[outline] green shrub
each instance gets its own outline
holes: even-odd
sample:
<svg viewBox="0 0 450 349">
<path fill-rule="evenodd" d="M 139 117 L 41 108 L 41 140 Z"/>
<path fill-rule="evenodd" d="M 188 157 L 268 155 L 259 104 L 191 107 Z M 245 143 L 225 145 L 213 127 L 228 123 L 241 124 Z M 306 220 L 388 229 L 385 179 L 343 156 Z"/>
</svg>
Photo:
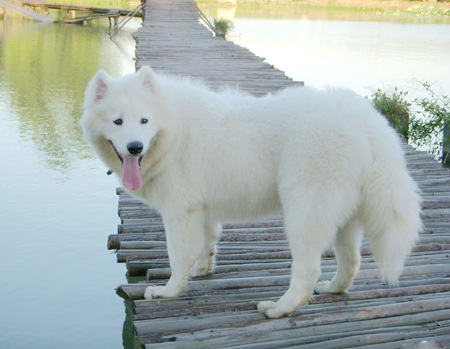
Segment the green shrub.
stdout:
<svg viewBox="0 0 450 349">
<path fill-rule="evenodd" d="M 406 97 L 408 93 L 404 91 L 400 91 L 396 86 L 394 91 L 390 93 L 378 89 L 371 95 L 370 99 L 375 108 L 385 116 L 391 125 L 395 129 L 408 141 L 409 136 L 409 126 L 410 110 L 411 104 L 407 101 Z"/>
<path fill-rule="evenodd" d="M 231 21 L 221 18 L 219 19 L 214 19 L 213 22 L 214 30 L 217 36 L 224 37 L 233 29 L 233 24 Z"/>
<path fill-rule="evenodd" d="M 423 82 L 421 85 L 426 93 L 425 97 L 418 98 L 414 99 L 415 112 L 414 116 L 410 122 L 410 136 L 413 143 L 419 146 L 427 145 L 432 153 L 438 158 L 442 158 L 442 148 L 449 150 L 450 140 L 450 135 L 448 132 L 444 140 L 442 136 L 445 124 L 450 125 L 450 101 L 447 95 L 440 96 L 433 90 L 428 82 Z M 446 153 L 446 158 L 442 159 L 444 164 L 449 165 L 450 161 Z"/>
<path fill-rule="evenodd" d="M 408 92 L 401 91 L 396 87 L 393 92 L 386 92 L 379 89 L 368 98 L 379 112 L 380 111 L 388 120 L 393 127 L 411 143 L 416 146 L 426 146 L 430 152 L 438 159 L 441 159 L 446 166 L 450 166 L 450 154 L 447 152 L 450 148 L 450 101 L 448 96 L 437 94 L 428 82 L 420 82 L 424 97 L 415 98 L 411 103 L 407 99 Z M 445 139 L 443 138 L 444 128 L 446 128 Z M 442 149 L 446 150 L 443 155 Z"/>
</svg>

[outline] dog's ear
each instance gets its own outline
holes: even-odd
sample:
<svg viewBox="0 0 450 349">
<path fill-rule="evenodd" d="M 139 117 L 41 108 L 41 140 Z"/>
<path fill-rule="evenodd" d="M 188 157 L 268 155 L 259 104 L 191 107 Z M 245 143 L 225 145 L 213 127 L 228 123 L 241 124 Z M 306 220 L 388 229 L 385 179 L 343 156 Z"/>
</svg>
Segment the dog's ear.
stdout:
<svg viewBox="0 0 450 349">
<path fill-rule="evenodd" d="M 85 96 L 85 107 L 91 106 L 96 104 L 102 100 L 108 95 L 110 88 L 111 81 L 111 77 L 105 72 L 101 70 L 95 75 L 89 83 L 86 89 Z"/>
<path fill-rule="evenodd" d="M 143 87 L 148 89 L 152 91 L 155 91 L 156 84 L 155 83 L 155 74 L 153 70 L 148 66 L 144 66 L 139 69 L 138 74 L 139 79 Z"/>
<path fill-rule="evenodd" d="M 94 77 L 92 81 L 94 89 L 94 102 L 98 102 L 102 100 L 107 96 L 111 79 L 109 75 L 104 71 L 100 70 Z"/>
</svg>

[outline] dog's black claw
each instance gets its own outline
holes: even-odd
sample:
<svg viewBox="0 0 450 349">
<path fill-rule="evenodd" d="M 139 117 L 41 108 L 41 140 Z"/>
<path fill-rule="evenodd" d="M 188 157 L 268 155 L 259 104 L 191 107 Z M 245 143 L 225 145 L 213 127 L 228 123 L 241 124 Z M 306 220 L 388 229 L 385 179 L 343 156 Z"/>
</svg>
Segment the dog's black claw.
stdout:
<svg viewBox="0 0 450 349">
<path fill-rule="evenodd" d="M 110 175 L 114 172 L 113 171 L 109 169 L 106 174 L 109 175 Z"/>
</svg>

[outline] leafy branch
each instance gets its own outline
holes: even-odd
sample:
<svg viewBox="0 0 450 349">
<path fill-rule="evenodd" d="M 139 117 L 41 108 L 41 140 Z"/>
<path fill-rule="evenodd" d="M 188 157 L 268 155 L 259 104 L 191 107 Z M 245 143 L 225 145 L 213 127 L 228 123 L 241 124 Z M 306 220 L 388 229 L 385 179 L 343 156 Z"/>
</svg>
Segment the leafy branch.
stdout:
<svg viewBox="0 0 450 349">
<path fill-rule="evenodd" d="M 442 149 L 449 149 L 450 145 L 450 132 L 446 132 L 445 140 L 442 136 L 445 127 L 450 128 L 450 100 L 448 96 L 437 94 L 428 82 L 421 82 L 420 84 L 423 90 L 425 97 L 418 97 L 409 102 L 407 98 L 408 92 L 399 90 L 396 86 L 393 92 L 386 92 L 378 89 L 368 98 L 372 103 L 388 120 L 393 127 L 402 135 L 414 145 L 419 146 L 427 146 L 429 150 L 436 158 L 441 159 L 444 155 L 443 164 L 450 164 L 450 159 L 448 153 L 442 154 Z"/>
</svg>

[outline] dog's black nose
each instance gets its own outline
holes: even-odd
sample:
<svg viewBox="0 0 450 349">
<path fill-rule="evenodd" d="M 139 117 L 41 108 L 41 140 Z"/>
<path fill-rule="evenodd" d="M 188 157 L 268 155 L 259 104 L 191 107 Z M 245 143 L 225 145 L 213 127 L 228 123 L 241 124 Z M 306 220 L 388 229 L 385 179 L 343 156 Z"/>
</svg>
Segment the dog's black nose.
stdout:
<svg viewBox="0 0 450 349">
<path fill-rule="evenodd" d="M 127 148 L 130 154 L 135 155 L 137 155 L 141 153 L 143 149 L 143 145 L 142 143 L 138 141 L 134 141 L 127 144 Z"/>
</svg>

